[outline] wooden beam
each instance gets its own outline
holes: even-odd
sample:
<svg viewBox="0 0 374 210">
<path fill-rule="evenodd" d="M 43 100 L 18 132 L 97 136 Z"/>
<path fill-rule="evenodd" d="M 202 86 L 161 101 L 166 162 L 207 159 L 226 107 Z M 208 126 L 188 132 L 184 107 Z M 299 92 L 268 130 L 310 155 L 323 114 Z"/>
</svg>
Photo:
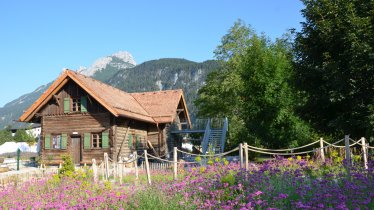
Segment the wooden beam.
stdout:
<svg viewBox="0 0 374 210">
<path fill-rule="evenodd" d="M 90 95 L 87 95 L 88 101 L 89 99 L 90 104 L 92 104 L 92 101 Z"/>
<path fill-rule="evenodd" d="M 120 146 L 119 151 L 117 155 L 117 161 L 119 159 L 123 146 L 125 141 L 126 141 L 128 133 L 130 129 L 130 124 L 128 120 L 127 126 L 128 126 L 123 140 Z"/>
<path fill-rule="evenodd" d="M 59 100 L 58 96 L 57 95 L 53 95 L 54 100 L 57 102 L 58 106 L 61 106 Z"/>
<path fill-rule="evenodd" d="M 153 151 L 156 156 L 159 157 L 151 142 L 148 140 L 147 142 L 149 146 Z"/>
</svg>

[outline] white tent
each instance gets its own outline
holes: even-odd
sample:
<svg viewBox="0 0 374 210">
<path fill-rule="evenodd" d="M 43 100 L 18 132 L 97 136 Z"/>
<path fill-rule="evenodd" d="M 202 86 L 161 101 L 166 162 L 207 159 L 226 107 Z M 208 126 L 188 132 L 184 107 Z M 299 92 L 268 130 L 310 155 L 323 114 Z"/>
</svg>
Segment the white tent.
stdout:
<svg viewBox="0 0 374 210">
<path fill-rule="evenodd" d="M 16 152 L 18 148 L 18 146 L 16 142 L 5 142 L 4 144 L 0 146 L 0 154 L 9 153 Z"/>
<path fill-rule="evenodd" d="M 4 144 L 0 146 L 0 154 L 9 153 L 17 152 L 18 148 L 22 151 L 20 152 L 37 152 L 37 147 L 35 146 L 30 146 L 25 142 L 17 142 L 19 143 L 13 142 L 5 142 Z"/>
</svg>

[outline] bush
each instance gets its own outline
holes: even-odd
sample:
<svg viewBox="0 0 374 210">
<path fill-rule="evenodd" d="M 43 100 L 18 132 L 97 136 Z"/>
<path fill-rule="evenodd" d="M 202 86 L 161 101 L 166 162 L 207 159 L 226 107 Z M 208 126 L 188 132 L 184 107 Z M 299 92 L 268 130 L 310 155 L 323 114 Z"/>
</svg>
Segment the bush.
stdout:
<svg viewBox="0 0 374 210">
<path fill-rule="evenodd" d="M 74 174 L 75 170 L 75 167 L 72 161 L 72 160 L 71 156 L 67 155 L 63 155 L 65 156 L 62 156 L 62 160 L 64 161 L 60 170 L 59 171 L 59 175 L 62 176 L 66 176 L 70 177 Z"/>
</svg>

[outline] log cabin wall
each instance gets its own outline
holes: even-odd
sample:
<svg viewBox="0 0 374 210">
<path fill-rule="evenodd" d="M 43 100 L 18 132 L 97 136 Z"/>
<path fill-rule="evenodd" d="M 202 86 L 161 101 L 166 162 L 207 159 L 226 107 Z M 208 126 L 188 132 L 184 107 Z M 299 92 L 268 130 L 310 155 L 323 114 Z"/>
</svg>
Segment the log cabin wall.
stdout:
<svg viewBox="0 0 374 210">
<path fill-rule="evenodd" d="M 150 153 L 154 155 L 160 156 L 164 157 L 168 152 L 166 140 L 168 135 L 167 133 L 168 131 L 169 130 L 165 129 L 167 124 L 159 124 L 157 128 L 157 125 L 150 125 L 148 128 L 148 140 L 152 145 L 154 149 L 154 151 L 150 148 L 148 148 L 149 152 Z M 155 153 L 156 151 L 156 155 Z"/>
<path fill-rule="evenodd" d="M 107 110 L 91 97 L 81 88 L 73 81 L 68 81 L 58 93 L 54 95 L 50 101 L 44 106 L 38 114 L 43 115 L 41 116 L 50 115 L 57 115 L 64 114 L 64 100 L 68 98 L 71 99 L 75 98 L 79 99 L 83 96 L 86 96 L 87 108 L 88 112 L 93 113 L 100 113 L 107 112 Z M 72 101 L 70 101 L 70 106 L 72 106 Z"/>
<path fill-rule="evenodd" d="M 42 140 L 48 135 L 54 135 L 67 134 L 67 145 L 66 149 L 53 149 L 53 140 L 51 139 L 50 149 L 45 149 L 45 140 L 42 143 L 42 160 L 48 163 L 56 164 L 62 161 L 62 155 L 66 154 L 71 155 L 77 148 L 72 148 L 72 138 L 76 137 L 80 138 L 80 145 L 81 163 L 91 163 L 93 158 L 97 160 L 102 160 L 105 152 L 110 155 L 111 151 L 110 147 L 113 143 L 109 140 L 109 148 L 104 149 L 102 148 L 96 148 L 84 149 L 84 133 L 100 133 L 107 132 L 111 133 L 110 117 L 110 113 L 84 114 L 75 113 L 73 114 L 67 114 L 59 116 L 43 116 L 42 125 Z M 110 139 L 112 135 L 108 135 Z"/>
<path fill-rule="evenodd" d="M 112 157 L 111 148 L 114 140 L 113 121 L 109 112 L 95 100 L 92 98 L 72 80 L 66 83 L 61 90 L 52 97 L 41 109 L 36 115 L 41 116 L 42 136 L 42 160 L 47 163 L 56 164 L 62 162 L 62 156 L 66 154 L 79 157 L 81 163 L 91 163 L 93 158 L 97 160 L 103 160 L 104 151 Z M 109 148 L 99 148 L 98 144 L 94 145 L 92 133 L 101 135 L 103 133 L 108 133 Z M 60 135 L 60 140 L 63 138 L 62 135 L 66 135 L 66 149 L 58 149 L 54 148 L 54 138 L 56 135 Z M 85 110 L 73 110 L 73 99 L 80 99 L 85 96 Z M 85 135 L 90 135 L 90 145 L 84 145 Z M 50 145 L 49 144 L 50 149 L 46 149 L 46 136 Z M 75 142 L 75 146 L 81 148 L 73 148 L 73 137 Z M 69 100 L 68 104 L 65 100 Z"/>
<path fill-rule="evenodd" d="M 170 123 L 166 124 L 164 129 L 163 130 L 164 136 L 163 136 L 165 143 L 166 141 L 165 149 L 169 152 L 173 152 L 173 148 L 176 147 L 180 149 L 182 148 L 182 140 L 183 140 L 181 136 L 176 134 L 172 135 L 170 131 L 173 130 L 178 130 L 182 129 L 181 114 L 176 113 L 173 123 Z"/>
<path fill-rule="evenodd" d="M 114 158 L 121 157 L 127 157 L 135 151 L 138 151 L 138 154 L 142 154 L 147 147 L 147 130 L 148 124 L 143 122 L 133 120 L 124 118 L 116 118 L 116 141 L 114 145 Z"/>
</svg>

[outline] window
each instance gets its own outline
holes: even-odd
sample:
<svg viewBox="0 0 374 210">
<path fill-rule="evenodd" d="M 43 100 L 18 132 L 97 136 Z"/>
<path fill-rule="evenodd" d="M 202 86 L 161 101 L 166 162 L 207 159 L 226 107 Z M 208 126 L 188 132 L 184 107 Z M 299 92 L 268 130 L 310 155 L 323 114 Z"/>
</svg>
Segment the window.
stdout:
<svg viewBox="0 0 374 210">
<path fill-rule="evenodd" d="M 85 150 L 94 149 L 108 149 L 109 147 L 110 142 L 109 141 L 109 132 L 105 131 L 101 133 L 84 133 L 84 148 Z"/>
<path fill-rule="evenodd" d="M 67 149 L 67 143 L 68 137 L 66 133 L 60 134 L 52 134 L 52 135 L 47 133 L 45 136 L 44 143 L 44 148 L 47 149 L 59 149 L 63 150 Z"/>
<path fill-rule="evenodd" d="M 101 133 L 93 133 L 92 136 L 92 148 L 102 148 L 102 137 Z"/>
<path fill-rule="evenodd" d="M 64 98 L 64 113 L 77 112 L 87 112 L 87 96 L 82 96 L 79 98 Z"/>
<path fill-rule="evenodd" d="M 60 149 L 61 147 L 61 135 L 52 135 L 52 144 L 53 142 L 52 147 L 54 149 Z"/>
<path fill-rule="evenodd" d="M 79 98 L 73 98 L 72 101 L 72 110 L 73 112 L 77 112 L 81 111 L 81 99 Z"/>
</svg>

